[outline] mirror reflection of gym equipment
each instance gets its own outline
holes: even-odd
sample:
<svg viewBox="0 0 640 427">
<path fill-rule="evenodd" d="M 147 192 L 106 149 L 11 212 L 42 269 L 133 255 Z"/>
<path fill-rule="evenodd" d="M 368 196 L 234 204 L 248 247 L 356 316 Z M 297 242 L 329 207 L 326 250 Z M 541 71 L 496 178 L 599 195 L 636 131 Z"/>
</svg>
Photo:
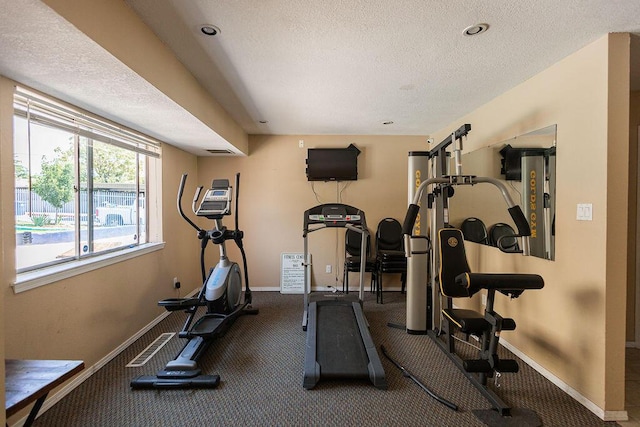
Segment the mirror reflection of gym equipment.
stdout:
<svg viewBox="0 0 640 427">
<path fill-rule="evenodd" d="M 523 210 L 530 222 L 532 229 L 530 239 L 530 255 L 551 260 L 555 259 L 555 200 L 556 164 L 555 160 L 556 140 L 556 125 L 554 124 L 463 154 L 462 159 L 466 173 L 489 177 L 503 181 L 514 200 L 519 200 Z M 466 218 L 478 218 L 489 232 L 492 225 L 504 223 L 513 227 L 512 219 L 501 209 L 502 199 L 498 193 L 487 187 L 458 187 L 455 196 L 450 202 L 451 210 L 451 223 L 459 226 Z M 465 238 L 469 241 L 469 236 L 465 232 Z M 482 243 L 491 245 L 488 241 Z"/>
<path fill-rule="evenodd" d="M 531 228 L 527 217 L 519 205 L 515 203 L 503 181 L 494 178 L 462 174 L 462 143 L 472 126 L 465 124 L 428 152 L 410 153 L 409 194 L 411 201 L 403 226 L 408 267 L 406 332 L 414 334 L 428 334 L 467 378 L 491 404 L 494 409 L 473 411 L 478 418 L 489 425 L 504 425 L 506 419 L 514 425 L 540 425 L 540 420 L 534 412 L 526 409 L 512 408 L 497 395 L 493 388 L 488 385 L 488 379 L 493 378 L 497 386 L 503 373 L 519 371 L 517 361 L 500 359 L 497 352 L 501 331 L 515 330 L 516 324 L 513 319 L 504 318 L 493 310 L 496 292 L 512 298 L 520 297 L 525 290 L 541 289 L 545 284 L 541 276 L 534 274 L 492 274 L 471 272 L 465 254 L 463 233 L 450 222 L 450 200 L 455 199 L 457 188 L 474 187 L 478 184 L 489 184 L 498 190 L 517 229 L 517 233 L 500 237 L 520 240 L 518 253 L 529 256 Z M 484 313 L 454 307 L 453 298 L 469 298 L 480 292 L 487 293 Z M 456 347 L 457 341 L 471 345 L 478 350 L 474 359 L 464 356 Z M 502 244 L 498 240 L 497 247 L 508 253 Z M 453 144 L 453 155 L 446 150 Z M 450 167 L 453 160 L 455 170 Z"/>
</svg>

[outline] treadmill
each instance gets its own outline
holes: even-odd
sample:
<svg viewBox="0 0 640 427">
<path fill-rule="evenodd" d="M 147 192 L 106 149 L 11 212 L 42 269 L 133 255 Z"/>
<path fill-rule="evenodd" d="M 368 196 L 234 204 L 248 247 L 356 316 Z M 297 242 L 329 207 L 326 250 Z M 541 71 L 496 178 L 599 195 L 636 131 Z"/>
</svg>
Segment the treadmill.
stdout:
<svg viewBox="0 0 640 427">
<path fill-rule="evenodd" d="M 332 379 L 359 379 L 370 380 L 376 388 L 387 389 L 384 370 L 369 331 L 368 324 L 362 309 L 364 290 L 364 268 L 366 261 L 366 250 L 361 250 L 360 289 L 358 295 L 339 293 L 311 293 L 311 265 L 308 244 L 308 234 L 317 230 L 337 227 L 348 228 L 361 233 L 362 239 L 361 248 L 365 249 L 368 235 L 364 212 L 352 206 L 334 203 L 319 205 L 308 210 L 304 214 L 304 310 L 302 326 L 307 333 L 306 342 L 303 385 L 305 389 L 313 389 L 321 378 Z"/>
</svg>

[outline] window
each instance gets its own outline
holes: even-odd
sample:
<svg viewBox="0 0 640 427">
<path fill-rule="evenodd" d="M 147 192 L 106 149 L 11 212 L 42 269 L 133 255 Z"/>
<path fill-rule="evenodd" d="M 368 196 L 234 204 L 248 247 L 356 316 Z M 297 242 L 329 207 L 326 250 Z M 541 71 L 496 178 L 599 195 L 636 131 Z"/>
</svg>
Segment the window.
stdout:
<svg viewBox="0 0 640 427">
<path fill-rule="evenodd" d="M 144 136 L 114 125 L 104 120 L 22 88 L 17 88 L 14 97 L 15 226 L 16 230 L 16 268 L 20 273 L 133 247 L 147 243 L 148 222 L 149 167 L 160 155 L 160 143 Z"/>
</svg>

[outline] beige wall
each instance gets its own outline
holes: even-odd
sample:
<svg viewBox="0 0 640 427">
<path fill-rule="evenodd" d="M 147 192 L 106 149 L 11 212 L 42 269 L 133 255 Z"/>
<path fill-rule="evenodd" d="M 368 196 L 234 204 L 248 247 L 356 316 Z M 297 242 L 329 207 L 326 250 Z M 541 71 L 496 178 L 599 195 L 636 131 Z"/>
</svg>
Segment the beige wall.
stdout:
<svg viewBox="0 0 640 427">
<path fill-rule="evenodd" d="M 627 283 L 630 257 L 628 255 L 629 206 L 629 155 L 630 151 L 629 128 L 630 70 L 630 34 L 609 34 L 607 121 L 607 203 L 606 276 L 605 297 L 606 301 L 605 332 L 605 387 L 606 407 L 612 409 L 617 402 L 621 402 L 618 407 L 624 409 L 625 376 L 624 357 L 626 312 L 623 308 L 626 304 Z"/>
<path fill-rule="evenodd" d="M 6 356 L 13 358 L 58 358 L 83 359 L 87 366 L 91 366 L 163 312 L 156 304 L 159 299 L 176 296 L 171 279 L 175 276 L 179 277 L 186 286 L 180 291 L 184 294 L 200 284 L 197 254 L 197 239 L 183 238 L 193 234 L 186 224 L 178 220 L 174 203 L 167 202 L 163 207 L 163 218 L 165 233 L 165 249 L 15 295 L 9 286 L 5 287 Z M 163 198 L 170 201 L 174 199 L 181 171 L 188 171 L 195 175 L 196 158 L 170 146 L 163 146 Z M 3 243 L 3 249 L 8 253 L 14 252 L 14 239 L 6 239 Z M 12 189 L 12 180 L 2 181 L 3 190 Z M 4 265 L 8 270 L 12 271 L 11 265 Z"/>
<path fill-rule="evenodd" d="M 505 339 L 599 407 L 608 411 L 624 410 L 624 311 L 626 282 L 626 238 L 627 217 L 628 145 L 628 75 L 629 65 L 628 34 L 606 36 L 582 49 L 435 134 L 435 140 L 439 141 L 462 123 L 472 123 L 472 130 L 465 147 L 469 151 L 553 124 L 557 124 L 557 171 L 556 262 L 503 254 L 489 248 L 479 248 L 473 267 L 485 271 L 516 271 L 542 274 L 546 287 L 540 291 L 529 291 L 513 302 L 501 297 L 497 304 L 499 313 L 516 319 L 518 330 L 504 335 Z M 593 221 L 576 221 L 577 203 L 593 203 Z"/>
<path fill-rule="evenodd" d="M 637 234 L 637 214 L 638 216 L 637 203 L 638 199 L 637 194 L 639 189 L 637 184 L 638 180 L 637 168 L 638 162 L 638 128 L 640 125 L 640 91 L 633 91 L 630 97 L 630 113 L 629 128 L 630 152 L 629 156 L 630 170 L 636 173 L 630 173 L 629 184 L 629 249 L 629 268 L 627 294 L 627 307 L 626 342 L 632 342 L 636 341 L 636 318 L 635 314 L 636 308 L 637 276 L 637 262 L 638 254 L 637 247 L 638 243 Z M 634 53 L 640 55 L 640 51 Z M 634 44 L 632 42 L 632 53 Z"/>
<path fill-rule="evenodd" d="M 164 233 L 165 249 L 15 295 L 10 285 L 15 277 L 15 246 L 13 224 L 13 208 L 2 209 L 2 234 L 10 237 L 2 239 L 2 275 L 3 291 L 0 300 L 3 304 L 2 350 L 6 358 L 78 359 L 84 361 L 86 367 L 91 367 L 162 313 L 156 302 L 162 298 L 182 296 L 201 285 L 198 255 L 199 243 L 192 229 L 178 217 L 174 202 L 181 173 L 187 172 L 196 177 L 197 157 L 165 144 L 162 153 L 162 166 L 155 174 L 155 178 L 161 180 L 162 217 Z M 11 132 L 13 85 L 7 80 L 0 77 L 0 126 L 2 162 L 2 178 L 0 192 L 2 207 L 13 206 L 13 164 L 11 164 L 13 143 Z M 178 291 L 173 289 L 172 277 L 178 277 L 184 286 Z M 16 415 L 14 421 L 22 415 Z"/>
<path fill-rule="evenodd" d="M 198 159 L 199 184 L 208 186 L 214 177 L 233 179 L 234 173 L 241 172 L 240 207 L 240 225 L 246 235 L 245 244 L 252 287 L 265 287 L 278 289 L 280 280 L 280 253 L 285 252 L 303 252 L 303 211 L 320 204 L 338 201 L 337 189 L 346 188 L 341 193 L 341 202 L 359 208 L 365 212 L 369 229 L 374 233 L 378 222 L 385 217 L 395 217 L 402 223 L 407 205 L 407 151 L 425 149 L 427 138 L 416 136 L 250 136 L 250 157 L 202 157 Z M 358 180 L 344 183 L 317 182 L 313 185 L 318 196 L 317 200 L 304 172 L 308 147 L 347 147 L 352 142 L 362 151 L 358 158 Z M 336 284 L 336 264 L 340 268 L 337 275 L 341 284 L 344 249 L 344 229 L 318 231 L 310 235 L 309 243 L 314 265 L 314 284 L 324 286 Z M 399 286 L 399 275 L 390 275 L 384 281 L 390 287 Z M 357 275 L 351 275 L 350 285 L 357 286 Z M 326 264 L 334 266 L 331 274 L 324 273 Z M 304 140 L 304 148 L 299 148 L 299 140 Z M 233 222 L 230 218 L 225 223 L 233 227 Z M 368 290 L 368 276 L 365 283 Z"/>
<path fill-rule="evenodd" d="M 5 287 L 6 356 L 14 358 L 57 358 L 82 359 L 89 367 L 137 332 L 163 311 L 156 304 L 157 300 L 178 295 L 173 289 L 172 277 L 178 277 L 186 285 L 180 292 L 184 294 L 198 286 L 200 282 L 198 266 L 197 239 L 189 239 L 193 234 L 186 224 L 178 220 L 174 203 L 166 202 L 163 207 L 163 224 L 165 231 L 165 249 L 15 295 L 9 286 Z M 185 170 L 195 175 L 196 158 L 170 146 L 163 146 L 163 199 L 170 201 L 174 199 L 180 175 Z M 3 242 L 5 252 L 13 253 L 15 244 L 11 238 Z M 11 189 L 11 180 L 3 181 L 3 190 Z M 10 271 L 12 266 L 4 265 Z"/>
<path fill-rule="evenodd" d="M 13 88 L 12 83 L 0 76 L 0 184 L 13 181 L 12 147 L 13 143 L 13 109 L 12 100 Z M 13 259 L 2 245 L 0 249 L 0 282 L 2 286 L 0 293 L 0 305 L 3 313 L 0 317 L 0 355 L 4 361 L 5 355 L 5 296 L 8 286 L 10 269 L 5 266 L 13 263 Z M 0 185 L 0 242 L 6 242 L 5 236 L 14 234 L 13 215 L 13 209 L 7 208 L 13 205 L 13 189 L 7 191 L 4 185 Z M 0 367 L 0 400 L 5 402 L 5 367 L 3 362 Z M 0 424 L 5 424 L 5 411 L 1 411 L 0 418 Z"/>
</svg>

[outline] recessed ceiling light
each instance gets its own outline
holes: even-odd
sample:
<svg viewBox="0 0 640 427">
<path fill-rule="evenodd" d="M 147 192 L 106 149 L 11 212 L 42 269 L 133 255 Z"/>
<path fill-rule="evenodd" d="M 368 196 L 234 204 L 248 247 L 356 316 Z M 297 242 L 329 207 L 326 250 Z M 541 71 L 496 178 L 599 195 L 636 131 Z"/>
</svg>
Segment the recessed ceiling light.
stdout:
<svg viewBox="0 0 640 427">
<path fill-rule="evenodd" d="M 478 35 L 487 31 L 489 27 L 489 24 L 483 23 L 479 23 L 481 24 L 476 24 L 468 27 L 463 30 L 463 35 L 468 36 L 473 36 Z"/>
<path fill-rule="evenodd" d="M 217 27 L 213 25 L 209 24 L 205 24 L 200 26 L 200 29 L 201 33 L 207 36 L 214 36 L 220 33 L 220 29 Z"/>
<path fill-rule="evenodd" d="M 387 121 L 383 122 L 383 125 L 389 125 L 395 123 L 392 121 Z"/>
</svg>

